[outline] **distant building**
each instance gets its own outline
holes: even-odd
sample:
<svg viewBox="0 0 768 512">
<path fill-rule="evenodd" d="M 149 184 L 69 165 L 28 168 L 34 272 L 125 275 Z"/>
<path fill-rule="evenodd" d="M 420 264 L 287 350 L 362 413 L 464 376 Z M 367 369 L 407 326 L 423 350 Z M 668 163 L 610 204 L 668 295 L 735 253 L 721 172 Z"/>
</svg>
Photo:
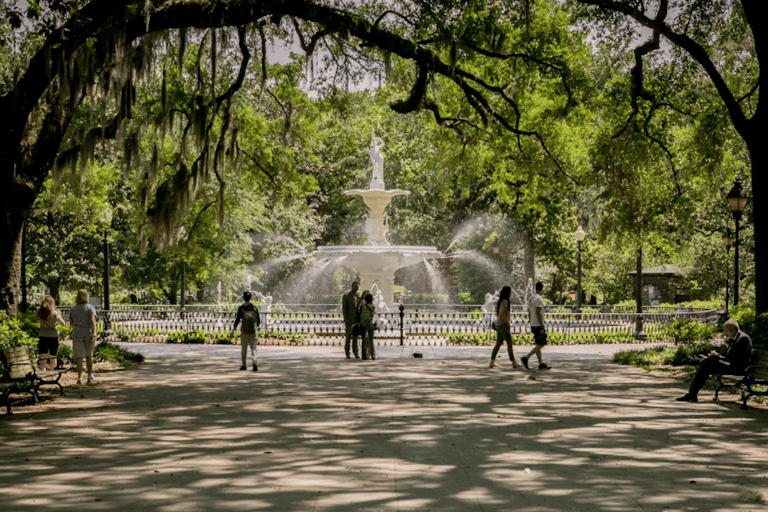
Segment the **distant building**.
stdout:
<svg viewBox="0 0 768 512">
<path fill-rule="evenodd" d="M 645 306 L 653 306 L 665 303 L 673 304 L 690 300 L 690 295 L 686 287 L 685 279 L 681 272 L 673 265 L 669 264 L 662 265 L 642 270 L 642 304 Z M 636 271 L 629 272 L 636 285 Z M 633 299 L 635 295 L 636 286 L 633 286 Z"/>
</svg>

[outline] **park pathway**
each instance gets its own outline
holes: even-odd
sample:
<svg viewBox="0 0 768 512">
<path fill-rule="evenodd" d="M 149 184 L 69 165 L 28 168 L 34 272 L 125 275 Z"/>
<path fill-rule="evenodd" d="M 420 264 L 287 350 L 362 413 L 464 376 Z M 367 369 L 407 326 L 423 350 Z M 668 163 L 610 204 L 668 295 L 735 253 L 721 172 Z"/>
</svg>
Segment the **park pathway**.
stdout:
<svg viewBox="0 0 768 512">
<path fill-rule="evenodd" d="M 239 347 L 131 345 L 147 354 L 149 363 L 135 369 L 101 375 L 97 385 L 70 387 L 65 397 L 1 417 L 0 511 L 20 511 L 350 511 L 520 512 L 571 511 L 766 511 L 768 491 L 768 420 L 765 409 L 741 409 L 733 396 L 718 404 L 709 401 L 710 393 L 703 393 L 701 404 L 681 404 L 672 399 L 684 392 L 684 383 L 640 369 L 611 364 L 609 355 L 616 347 L 548 347 L 551 372 L 487 368 L 489 348 L 380 347 L 377 361 L 345 361 L 338 347 L 260 347 L 259 372 L 238 371 Z"/>
</svg>

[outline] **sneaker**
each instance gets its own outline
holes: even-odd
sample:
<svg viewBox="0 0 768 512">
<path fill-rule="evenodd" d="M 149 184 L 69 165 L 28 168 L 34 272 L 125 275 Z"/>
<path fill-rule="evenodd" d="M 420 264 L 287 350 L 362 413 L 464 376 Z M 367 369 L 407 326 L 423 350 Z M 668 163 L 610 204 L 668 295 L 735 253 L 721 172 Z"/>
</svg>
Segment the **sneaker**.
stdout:
<svg viewBox="0 0 768 512">
<path fill-rule="evenodd" d="M 686 393 L 685 395 L 677 398 L 676 400 L 679 401 L 690 402 L 694 402 L 694 403 L 698 402 L 697 396 L 690 393 Z"/>
<path fill-rule="evenodd" d="M 523 366 L 515 360 L 511 360 L 513 369 L 514 368 L 519 368 Z"/>
<path fill-rule="evenodd" d="M 528 362 L 528 358 L 526 357 L 521 357 L 521 361 L 523 365 L 526 369 L 529 369 Z"/>
<path fill-rule="evenodd" d="M 239 370 L 245 370 L 247 369 L 246 366 L 244 366 L 244 365 L 240 367 Z"/>
<path fill-rule="evenodd" d="M 544 363 L 541 363 L 538 367 L 539 370 L 547 370 L 552 368 L 548 366 Z"/>
<path fill-rule="evenodd" d="M 83 384 L 83 380 L 81 376 L 79 379 L 78 377 L 77 384 L 79 385 Z"/>
<path fill-rule="evenodd" d="M 94 380 L 96 380 L 96 376 L 92 373 L 91 373 L 88 378 L 89 381 Z"/>
<path fill-rule="evenodd" d="M 496 362 L 492 360 L 490 363 L 489 368 L 499 368 L 499 366 Z"/>
<path fill-rule="evenodd" d="M 255 372 L 256 371 L 258 371 L 257 366 L 256 364 L 253 364 L 253 368 L 251 369 Z"/>
</svg>

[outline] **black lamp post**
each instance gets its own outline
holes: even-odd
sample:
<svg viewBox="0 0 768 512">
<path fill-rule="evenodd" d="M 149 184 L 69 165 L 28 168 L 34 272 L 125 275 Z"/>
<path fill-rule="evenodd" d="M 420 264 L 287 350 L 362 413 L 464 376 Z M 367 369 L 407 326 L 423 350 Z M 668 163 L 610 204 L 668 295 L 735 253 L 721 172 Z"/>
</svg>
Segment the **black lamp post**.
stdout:
<svg viewBox="0 0 768 512">
<path fill-rule="evenodd" d="M 725 282 L 726 286 L 725 307 L 725 316 L 728 317 L 729 305 L 729 291 L 730 287 L 729 283 L 730 279 L 729 266 L 729 261 L 730 257 L 729 255 L 731 246 L 733 246 L 734 240 L 733 234 L 729 227 L 723 235 L 722 240 L 724 245 L 726 249 L 727 256 L 726 257 L 726 277 Z"/>
<path fill-rule="evenodd" d="M 581 245 L 585 238 L 586 234 L 580 225 L 574 233 L 574 238 L 577 243 L 577 302 L 576 311 L 579 312 L 581 311 L 582 299 L 581 276 Z"/>
<path fill-rule="evenodd" d="M 735 250 L 734 259 L 734 269 L 735 273 L 734 282 L 734 295 L 733 304 L 738 306 L 739 300 L 739 230 L 741 217 L 749 199 L 742 187 L 741 179 L 737 177 L 732 188 L 729 192 L 726 197 L 729 206 L 732 212 L 735 223 L 735 235 L 734 246 Z"/>
<path fill-rule="evenodd" d="M 103 255 L 104 259 L 103 278 L 103 299 L 104 321 L 104 332 L 111 332 L 111 323 L 109 318 L 110 302 L 110 250 L 108 236 L 108 232 L 111 226 L 112 217 L 112 213 L 107 210 L 104 215 L 105 226 L 103 236 Z"/>
</svg>

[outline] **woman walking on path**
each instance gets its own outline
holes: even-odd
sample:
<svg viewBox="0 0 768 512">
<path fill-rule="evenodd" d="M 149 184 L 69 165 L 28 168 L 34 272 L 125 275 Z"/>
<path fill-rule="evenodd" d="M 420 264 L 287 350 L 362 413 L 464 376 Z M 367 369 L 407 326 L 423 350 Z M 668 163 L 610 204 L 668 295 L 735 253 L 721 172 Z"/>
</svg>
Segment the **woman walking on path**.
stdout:
<svg viewBox="0 0 768 512">
<path fill-rule="evenodd" d="M 506 341 L 509 357 L 514 369 L 521 366 L 514 358 L 510 327 L 510 303 L 511 287 L 505 285 L 500 292 L 499 299 L 496 306 L 496 314 L 495 325 L 497 341 L 492 352 L 490 368 L 499 368 L 495 361 L 498 352 L 502 344 Z"/>
<path fill-rule="evenodd" d="M 88 376 L 87 381 L 90 385 L 95 378 L 93 371 L 93 354 L 95 347 L 96 317 L 97 313 L 93 305 L 89 304 L 89 294 L 85 289 L 79 289 L 76 298 L 76 304 L 70 309 L 70 322 L 72 326 L 72 330 L 73 350 L 76 361 L 76 365 L 78 376 L 78 384 L 83 384 L 83 360 L 85 359 L 87 372 Z"/>
<path fill-rule="evenodd" d="M 66 323 L 56 306 L 54 297 L 50 295 L 46 295 L 42 301 L 39 308 L 36 313 L 40 325 L 38 350 L 39 356 L 39 370 L 51 370 L 58 367 L 57 355 L 59 343 L 59 334 L 56 328 L 57 324 L 65 327 Z"/>
</svg>

